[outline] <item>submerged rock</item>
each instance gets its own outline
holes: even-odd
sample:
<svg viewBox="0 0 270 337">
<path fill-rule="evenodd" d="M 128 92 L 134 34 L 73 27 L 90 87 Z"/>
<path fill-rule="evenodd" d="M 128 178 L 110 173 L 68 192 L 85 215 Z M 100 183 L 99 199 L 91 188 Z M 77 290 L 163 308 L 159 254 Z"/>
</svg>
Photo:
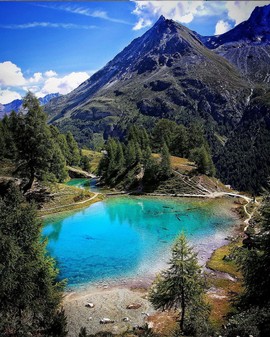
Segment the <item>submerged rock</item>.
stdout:
<svg viewBox="0 0 270 337">
<path fill-rule="evenodd" d="M 92 303 L 90 302 L 86 304 L 85 307 L 92 308 L 93 308 L 96 306 Z"/>
<path fill-rule="evenodd" d="M 100 320 L 100 324 L 105 324 L 114 323 L 114 320 L 112 320 L 108 318 L 103 318 Z"/>
<path fill-rule="evenodd" d="M 126 309 L 137 309 L 141 307 L 143 305 L 139 303 L 133 303 L 128 305 L 127 304 Z"/>
</svg>

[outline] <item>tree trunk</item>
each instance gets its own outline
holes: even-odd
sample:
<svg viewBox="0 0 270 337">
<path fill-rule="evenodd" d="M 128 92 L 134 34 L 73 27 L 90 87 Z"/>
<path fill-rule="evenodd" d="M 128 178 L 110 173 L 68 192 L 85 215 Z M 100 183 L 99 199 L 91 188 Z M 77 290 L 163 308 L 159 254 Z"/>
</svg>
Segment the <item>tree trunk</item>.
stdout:
<svg viewBox="0 0 270 337">
<path fill-rule="evenodd" d="M 184 328 L 185 310 L 186 308 L 185 302 L 184 291 L 182 290 L 181 308 L 181 313 L 180 324 L 180 328 L 182 332 Z"/>
<path fill-rule="evenodd" d="M 31 171 L 31 175 L 29 180 L 25 186 L 23 187 L 23 191 L 24 195 L 30 188 L 31 190 L 31 188 L 33 184 L 35 176 L 33 171 L 32 173 Z"/>
</svg>

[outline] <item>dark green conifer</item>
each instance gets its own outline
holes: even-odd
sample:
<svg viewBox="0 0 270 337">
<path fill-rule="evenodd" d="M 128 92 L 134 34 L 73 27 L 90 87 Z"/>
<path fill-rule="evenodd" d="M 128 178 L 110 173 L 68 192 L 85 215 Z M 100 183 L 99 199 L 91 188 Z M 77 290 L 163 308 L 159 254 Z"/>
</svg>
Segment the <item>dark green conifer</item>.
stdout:
<svg viewBox="0 0 270 337">
<path fill-rule="evenodd" d="M 63 313 L 58 312 L 62 294 L 63 283 L 55 281 L 58 274 L 55 264 L 55 261 L 47 255 L 46 248 L 46 243 L 41 237 L 41 222 L 37 219 L 35 207 L 27 203 L 20 193 L 17 187 L 11 186 L 3 199 L 0 198 L 0 335 L 4 337 L 14 336 L 19 337 L 43 335 L 50 337 L 62 337 L 66 335 L 66 324 Z M 57 319 L 61 315 L 61 319 L 56 325 Z"/>
<path fill-rule="evenodd" d="M 171 163 L 169 150 L 166 144 L 167 143 L 164 143 L 161 150 L 161 154 L 160 171 L 160 175 L 162 179 L 164 179 L 168 178 L 171 174 L 172 170 L 171 167 Z"/>
<path fill-rule="evenodd" d="M 68 147 L 68 152 L 67 161 L 68 165 L 74 166 L 78 166 L 80 163 L 80 151 L 78 145 L 73 136 L 71 132 L 69 131 L 66 135 L 66 139 Z"/>
</svg>

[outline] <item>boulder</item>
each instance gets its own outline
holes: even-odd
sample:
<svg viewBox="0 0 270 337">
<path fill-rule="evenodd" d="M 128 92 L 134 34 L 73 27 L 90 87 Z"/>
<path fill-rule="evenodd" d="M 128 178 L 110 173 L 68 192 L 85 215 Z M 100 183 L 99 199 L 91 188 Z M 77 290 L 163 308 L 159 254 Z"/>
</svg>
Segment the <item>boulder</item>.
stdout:
<svg viewBox="0 0 270 337">
<path fill-rule="evenodd" d="M 90 302 L 86 304 L 85 307 L 92 308 L 93 308 L 96 306 L 92 303 Z"/>
<path fill-rule="evenodd" d="M 133 303 L 128 305 L 127 304 L 126 309 L 137 309 L 141 307 L 143 305 L 139 303 Z"/>
<path fill-rule="evenodd" d="M 100 320 L 100 324 L 105 324 L 114 323 L 114 320 L 112 320 L 108 318 L 103 318 Z"/>
</svg>

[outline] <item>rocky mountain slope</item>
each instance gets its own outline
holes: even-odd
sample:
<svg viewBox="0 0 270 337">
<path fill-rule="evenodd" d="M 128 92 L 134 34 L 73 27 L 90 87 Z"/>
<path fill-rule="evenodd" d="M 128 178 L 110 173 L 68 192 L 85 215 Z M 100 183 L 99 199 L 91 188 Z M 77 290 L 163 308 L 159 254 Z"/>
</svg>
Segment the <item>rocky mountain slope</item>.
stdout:
<svg viewBox="0 0 270 337">
<path fill-rule="evenodd" d="M 160 117 L 173 119 L 186 124 L 190 119 L 199 118 L 206 119 L 214 125 L 222 125 L 226 123 L 229 128 L 238 123 L 241 118 L 250 90 L 244 79 L 229 62 L 204 46 L 194 33 L 185 27 L 171 20 L 160 17 L 156 24 L 141 37 L 136 39 L 103 68 L 69 94 L 53 100 L 45 107 L 52 122 L 66 119 L 91 121 L 94 132 L 103 131 L 107 127 L 114 128 L 119 126 L 119 122 L 139 120 L 148 120 L 154 117 Z M 99 127 L 102 119 L 102 128 Z"/>
<path fill-rule="evenodd" d="M 267 185 L 267 180 L 270 173 L 269 151 L 270 145 L 270 124 L 269 120 L 270 90 L 270 5 L 256 8 L 249 19 L 221 36 L 204 37 L 171 20 L 160 17 L 156 24 L 142 36 L 136 39 L 103 68 L 69 94 L 51 100 L 45 107 L 51 123 L 55 123 L 64 130 L 72 129 L 78 134 L 83 134 L 88 130 L 95 134 L 102 134 L 105 138 L 110 135 L 121 137 L 129 123 L 139 123 L 150 129 L 158 118 L 167 118 L 186 125 L 195 120 L 201 121 L 204 125 L 219 174 L 225 183 L 231 184 L 236 188 L 258 192 Z"/>
<path fill-rule="evenodd" d="M 219 36 L 206 37 L 198 36 L 207 48 L 214 50 L 218 54 L 222 56 L 237 67 L 241 72 L 246 77 L 252 82 L 270 85 L 270 6 L 256 7 L 248 20 L 241 23 L 231 30 Z"/>
</svg>

